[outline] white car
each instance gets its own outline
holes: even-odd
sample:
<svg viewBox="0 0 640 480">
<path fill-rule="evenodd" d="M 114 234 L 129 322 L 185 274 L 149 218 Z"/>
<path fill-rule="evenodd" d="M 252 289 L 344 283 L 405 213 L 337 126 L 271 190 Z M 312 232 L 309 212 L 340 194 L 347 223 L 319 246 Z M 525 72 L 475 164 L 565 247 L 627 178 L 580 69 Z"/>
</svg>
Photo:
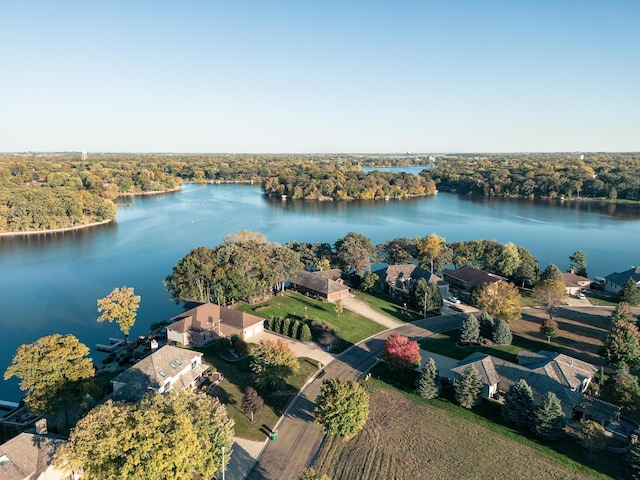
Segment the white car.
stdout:
<svg viewBox="0 0 640 480">
<path fill-rule="evenodd" d="M 446 299 L 450 302 L 456 304 L 460 304 L 460 300 L 455 296 L 450 296 Z"/>
<path fill-rule="evenodd" d="M 584 293 L 580 292 L 577 294 L 577 298 L 579 299 L 583 299 L 582 300 L 586 299 L 586 295 L 585 297 Z"/>
</svg>

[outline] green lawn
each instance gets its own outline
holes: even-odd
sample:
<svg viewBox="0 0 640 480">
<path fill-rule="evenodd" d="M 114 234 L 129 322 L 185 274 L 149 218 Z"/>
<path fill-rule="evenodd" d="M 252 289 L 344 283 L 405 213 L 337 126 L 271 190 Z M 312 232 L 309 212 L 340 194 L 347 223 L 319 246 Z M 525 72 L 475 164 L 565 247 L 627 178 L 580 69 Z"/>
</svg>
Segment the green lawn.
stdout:
<svg viewBox="0 0 640 480">
<path fill-rule="evenodd" d="M 533 297 L 532 289 L 520 288 L 521 305 L 524 309 L 524 307 L 535 307 L 541 303 Z"/>
<path fill-rule="evenodd" d="M 455 329 L 441 334 L 435 334 L 429 337 L 423 339 L 419 342 L 422 349 L 449 357 L 461 360 L 475 352 L 478 351 L 516 363 L 517 363 L 517 354 L 523 350 L 537 351 L 544 350 L 557 351 L 553 344 L 542 342 L 538 342 L 514 335 L 512 345 L 470 346 L 461 347 L 457 345 L 459 338 L 459 330 Z"/>
<path fill-rule="evenodd" d="M 331 352 L 338 353 L 366 338 L 382 331 L 383 327 L 365 318 L 346 310 L 339 316 L 335 312 L 333 303 L 317 301 L 294 292 L 288 292 L 282 296 L 277 296 L 266 302 L 254 305 L 241 305 L 237 309 L 265 318 L 269 316 L 287 318 L 294 320 L 303 320 L 305 316 L 312 320 L 315 319 L 324 321 L 333 326 L 339 339 L 338 345 Z"/>
<path fill-rule="evenodd" d="M 405 315 L 404 310 L 404 306 L 397 303 L 397 301 L 391 297 L 382 293 L 370 294 L 362 292 L 355 293 L 356 298 L 366 303 L 374 310 L 403 322 L 409 322 L 418 318 L 422 318 L 421 314 L 410 309 L 409 310 L 409 316 Z"/>
<path fill-rule="evenodd" d="M 254 416 L 255 423 L 250 424 L 249 419 L 241 410 L 242 399 L 244 391 L 247 386 L 255 387 L 249 365 L 251 360 L 247 358 L 236 362 L 229 362 L 219 357 L 217 346 L 212 346 L 197 350 L 204 353 L 204 360 L 224 375 L 224 380 L 218 385 L 214 394 L 227 406 L 227 410 L 230 416 L 235 422 L 235 435 L 242 438 L 259 441 L 265 440 L 291 400 L 298 392 L 306 382 L 317 370 L 317 362 L 304 358 L 299 358 L 300 370 L 297 374 L 288 378 L 286 382 L 278 385 L 276 389 L 257 389 L 265 404 L 262 410 Z"/>
</svg>

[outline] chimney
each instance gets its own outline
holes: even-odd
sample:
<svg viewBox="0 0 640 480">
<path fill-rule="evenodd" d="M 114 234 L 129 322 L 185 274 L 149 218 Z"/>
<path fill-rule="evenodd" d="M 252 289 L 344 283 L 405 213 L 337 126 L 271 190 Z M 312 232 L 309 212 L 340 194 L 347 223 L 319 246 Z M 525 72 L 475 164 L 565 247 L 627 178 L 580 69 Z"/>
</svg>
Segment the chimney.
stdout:
<svg viewBox="0 0 640 480">
<path fill-rule="evenodd" d="M 46 418 L 41 418 L 41 419 L 35 422 L 35 425 L 36 433 L 40 435 L 46 435 L 48 432 L 47 422 Z"/>
</svg>

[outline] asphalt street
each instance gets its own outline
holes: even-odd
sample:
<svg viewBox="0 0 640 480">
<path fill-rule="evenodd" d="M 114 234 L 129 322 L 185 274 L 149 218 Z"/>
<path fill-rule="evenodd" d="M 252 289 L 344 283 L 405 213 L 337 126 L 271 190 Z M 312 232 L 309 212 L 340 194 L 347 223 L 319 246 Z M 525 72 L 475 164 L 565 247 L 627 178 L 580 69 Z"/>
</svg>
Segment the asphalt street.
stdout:
<svg viewBox="0 0 640 480">
<path fill-rule="evenodd" d="M 315 400 L 319 393 L 324 378 L 340 378 L 344 380 L 354 380 L 373 367 L 381 356 L 386 338 L 393 333 L 405 335 L 412 340 L 418 340 L 434 333 L 442 332 L 459 327 L 463 319 L 463 315 L 454 314 L 429 318 L 388 330 L 366 340 L 348 349 L 335 360 L 325 367 L 323 375 L 317 375 L 296 397 L 291 403 L 287 412 L 277 427 L 278 435 L 277 439 L 268 443 L 246 479 L 253 480 L 269 479 L 276 480 L 297 480 L 304 469 L 308 467 L 319 451 L 324 435 L 320 427 L 314 423 L 313 411 Z"/>
</svg>

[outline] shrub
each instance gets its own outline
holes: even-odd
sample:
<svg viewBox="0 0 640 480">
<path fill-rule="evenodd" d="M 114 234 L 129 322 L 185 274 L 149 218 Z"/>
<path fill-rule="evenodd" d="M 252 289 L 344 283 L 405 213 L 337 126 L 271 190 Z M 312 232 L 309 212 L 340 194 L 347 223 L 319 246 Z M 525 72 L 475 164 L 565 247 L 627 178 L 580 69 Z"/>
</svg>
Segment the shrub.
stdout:
<svg viewBox="0 0 640 480">
<path fill-rule="evenodd" d="M 237 352 L 239 356 L 243 357 L 249 355 L 249 346 L 239 335 L 235 334 L 231 338 L 231 345 L 233 349 Z"/>
<path fill-rule="evenodd" d="M 502 345 L 511 345 L 513 337 L 509 327 L 507 323 L 503 320 L 498 320 L 494 328 L 493 335 L 493 339 L 494 343 Z"/>
<path fill-rule="evenodd" d="M 302 342 L 307 342 L 311 341 L 312 337 L 311 331 L 308 325 L 304 323 L 301 327 L 299 336 L 299 340 Z"/>
<path fill-rule="evenodd" d="M 296 319 L 291 325 L 289 336 L 292 338 L 298 339 L 299 335 L 300 327 L 300 322 Z"/>
</svg>

